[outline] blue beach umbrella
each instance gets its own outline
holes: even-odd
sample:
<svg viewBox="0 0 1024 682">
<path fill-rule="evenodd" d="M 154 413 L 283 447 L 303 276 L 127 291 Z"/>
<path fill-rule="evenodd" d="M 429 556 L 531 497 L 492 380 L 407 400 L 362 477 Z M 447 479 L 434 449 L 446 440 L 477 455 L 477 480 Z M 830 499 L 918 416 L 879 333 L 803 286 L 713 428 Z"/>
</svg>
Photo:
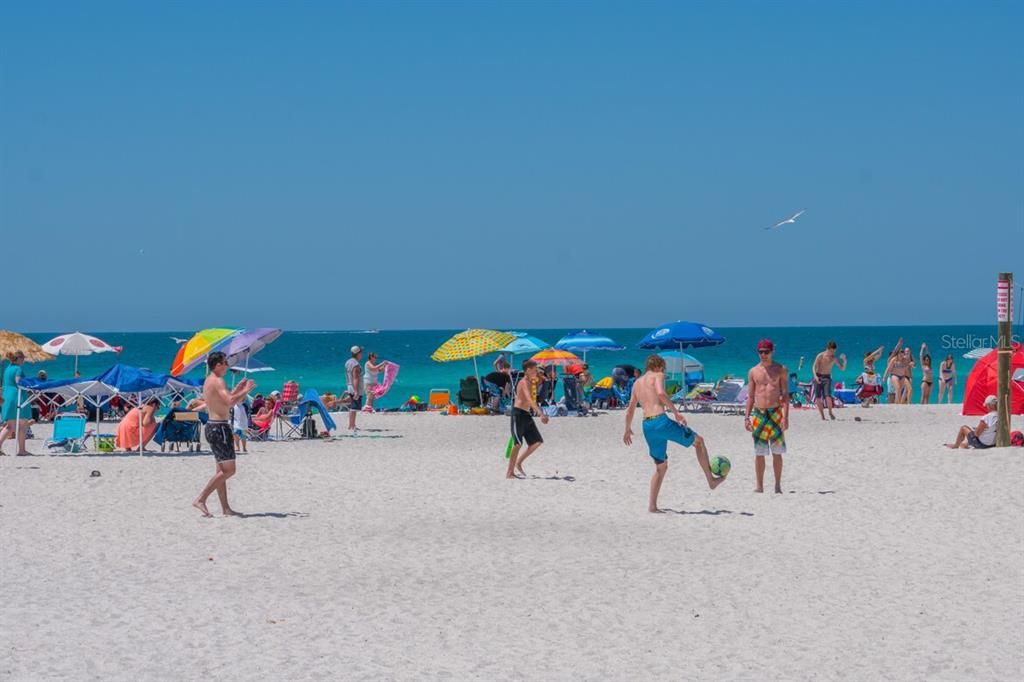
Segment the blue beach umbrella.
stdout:
<svg viewBox="0 0 1024 682">
<path fill-rule="evenodd" d="M 607 336 L 591 333 L 586 330 L 582 330 L 564 337 L 555 344 L 555 348 L 583 354 L 583 359 L 586 363 L 586 355 L 588 351 L 600 350 L 617 351 L 625 350 L 625 346 L 619 344 Z"/>
<path fill-rule="evenodd" d="M 707 347 L 719 345 L 725 342 L 725 338 L 712 329 L 702 324 L 688 321 L 677 321 L 662 325 L 654 329 L 645 336 L 638 345 L 642 349 L 677 349 L 681 351 L 686 348 Z"/>
<path fill-rule="evenodd" d="M 550 346 L 546 342 L 535 337 L 521 332 L 507 332 L 517 337 L 517 338 L 498 351 L 513 354 L 531 353 L 532 354 L 540 351 Z"/>
<path fill-rule="evenodd" d="M 670 374 L 682 376 L 687 386 L 694 385 L 704 380 L 704 368 L 701 362 L 692 356 L 680 351 L 663 351 L 658 354 L 666 361 L 666 371 Z"/>
</svg>

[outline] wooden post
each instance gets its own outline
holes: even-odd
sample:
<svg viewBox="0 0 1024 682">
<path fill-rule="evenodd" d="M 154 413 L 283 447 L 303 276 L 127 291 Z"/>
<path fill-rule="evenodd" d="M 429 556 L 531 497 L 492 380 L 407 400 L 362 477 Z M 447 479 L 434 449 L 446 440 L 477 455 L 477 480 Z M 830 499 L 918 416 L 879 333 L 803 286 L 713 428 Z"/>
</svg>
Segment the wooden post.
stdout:
<svg viewBox="0 0 1024 682">
<path fill-rule="evenodd" d="M 1012 303 L 1013 274 L 999 273 L 997 285 L 998 354 L 998 418 L 995 444 L 999 447 L 1006 447 L 1010 445 L 1010 370 L 1012 350 L 1011 341 L 1013 323 L 1012 318 L 1013 301 Z"/>
</svg>

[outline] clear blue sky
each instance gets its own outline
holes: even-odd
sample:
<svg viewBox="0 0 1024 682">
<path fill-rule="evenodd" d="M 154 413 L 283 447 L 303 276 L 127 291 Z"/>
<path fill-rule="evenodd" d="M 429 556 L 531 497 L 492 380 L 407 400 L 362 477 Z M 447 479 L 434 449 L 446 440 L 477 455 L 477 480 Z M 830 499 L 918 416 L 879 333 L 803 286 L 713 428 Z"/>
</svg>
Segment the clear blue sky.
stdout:
<svg viewBox="0 0 1024 682">
<path fill-rule="evenodd" d="M 681 317 L 721 325 L 968 323 L 992 321 L 996 272 L 1008 268 L 1024 283 L 1024 4 L 1007 2 L 454 3 L 214 2 L 7 2 L 0 6 L 0 271 L 6 283 L 0 329 L 184 329 L 223 324 L 318 328 L 646 326 Z M 808 211 L 796 224 L 774 233 L 761 229 L 802 208 Z"/>
</svg>

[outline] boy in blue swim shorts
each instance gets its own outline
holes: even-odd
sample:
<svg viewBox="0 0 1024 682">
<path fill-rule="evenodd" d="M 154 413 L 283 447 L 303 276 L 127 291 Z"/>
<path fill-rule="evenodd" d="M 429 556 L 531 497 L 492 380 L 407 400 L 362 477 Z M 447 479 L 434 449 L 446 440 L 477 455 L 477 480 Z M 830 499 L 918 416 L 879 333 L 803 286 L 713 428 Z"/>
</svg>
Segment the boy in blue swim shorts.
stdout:
<svg viewBox="0 0 1024 682">
<path fill-rule="evenodd" d="M 654 460 L 655 470 L 650 483 L 649 512 L 660 513 L 657 503 L 659 492 L 667 470 L 667 446 L 670 441 L 686 447 L 693 446 L 699 463 L 705 475 L 710 489 L 714 489 L 724 481 L 724 477 L 715 478 L 711 473 L 704 439 L 687 426 L 685 419 L 665 392 L 664 383 L 665 362 L 661 356 L 654 354 L 647 358 L 644 374 L 634 382 L 626 416 L 626 427 L 623 441 L 627 446 L 632 444 L 632 422 L 638 403 L 643 411 L 643 433 L 648 446 L 650 457 Z M 671 419 L 668 414 L 669 409 L 676 419 Z"/>
</svg>

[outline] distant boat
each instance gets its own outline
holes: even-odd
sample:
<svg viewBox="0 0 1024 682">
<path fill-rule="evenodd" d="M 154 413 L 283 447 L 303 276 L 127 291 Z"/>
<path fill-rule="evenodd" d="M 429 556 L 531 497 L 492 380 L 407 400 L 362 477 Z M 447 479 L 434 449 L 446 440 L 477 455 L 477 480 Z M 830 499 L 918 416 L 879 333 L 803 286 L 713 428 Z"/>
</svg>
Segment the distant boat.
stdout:
<svg viewBox="0 0 1024 682">
<path fill-rule="evenodd" d="M 362 334 L 376 334 L 381 333 L 376 329 L 371 329 L 373 330 L 369 330 L 355 331 L 351 333 Z"/>
</svg>

